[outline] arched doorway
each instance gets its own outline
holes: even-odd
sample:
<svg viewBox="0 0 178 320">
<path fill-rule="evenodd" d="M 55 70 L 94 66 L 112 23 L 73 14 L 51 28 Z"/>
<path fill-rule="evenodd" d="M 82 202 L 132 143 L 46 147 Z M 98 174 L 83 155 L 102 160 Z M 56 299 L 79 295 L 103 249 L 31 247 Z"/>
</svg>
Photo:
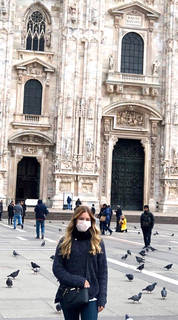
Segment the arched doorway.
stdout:
<svg viewBox="0 0 178 320">
<path fill-rule="evenodd" d="M 113 150 L 112 167 L 112 172 L 111 195 L 111 203 L 112 207 L 116 207 L 119 203 L 123 209 L 128 210 L 142 210 L 143 206 L 143 198 L 144 176 L 144 150 L 139 140 L 125 139 L 119 139 L 116 144 Z"/>
<path fill-rule="evenodd" d="M 18 163 L 17 172 L 16 193 L 16 200 L 27 199 L 38 199 L 39 197 L 40 177 L 40 165 L 36 158 L 34 157 L 23 157 L 23 159 Z"/>
</svg>

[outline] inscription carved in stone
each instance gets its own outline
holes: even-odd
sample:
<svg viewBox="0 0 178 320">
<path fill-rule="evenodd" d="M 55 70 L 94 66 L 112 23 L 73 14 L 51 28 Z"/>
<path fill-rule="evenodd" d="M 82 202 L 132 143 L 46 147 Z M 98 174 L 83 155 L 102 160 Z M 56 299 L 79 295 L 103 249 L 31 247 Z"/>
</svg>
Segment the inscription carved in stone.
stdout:
<svg viewBox="0 0 178 320">
<path fill-rule="evenodd" d="M 123 126 L 141 126 L 141 128 L 144 124 L 144 118 L 143 114 L 133 111 L 122 111 L 117 113 L 117 124 Z"/>
</svg>

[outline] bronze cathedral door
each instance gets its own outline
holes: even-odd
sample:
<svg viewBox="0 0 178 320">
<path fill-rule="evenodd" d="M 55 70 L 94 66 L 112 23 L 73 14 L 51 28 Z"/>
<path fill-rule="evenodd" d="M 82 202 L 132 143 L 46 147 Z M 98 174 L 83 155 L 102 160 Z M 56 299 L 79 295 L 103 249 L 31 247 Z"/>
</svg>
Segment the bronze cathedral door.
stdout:
<svg viewBox="0 0 178 320">
<path fill-rule="evenodd" d="M 16 200 L 31 199 L 38 199 L 39 197 L 40 177 L 40 165 L 35 157 L 23 157 L 23 159 L 18 163 L 17 172 L 16 193 Z"/>
<path fill-rule="evenodd" d="M 139 140 L 125 139 L 119 139 L 116 144 L 113 150 L 112 171 L 111 196 L 111 205 L 114 209 L 118 204 L 121 205 L 121 208 L 127 210 L 142 210 L 143 206 L 143 198 L 144 176 L 144 150 Z"/>
</svg>

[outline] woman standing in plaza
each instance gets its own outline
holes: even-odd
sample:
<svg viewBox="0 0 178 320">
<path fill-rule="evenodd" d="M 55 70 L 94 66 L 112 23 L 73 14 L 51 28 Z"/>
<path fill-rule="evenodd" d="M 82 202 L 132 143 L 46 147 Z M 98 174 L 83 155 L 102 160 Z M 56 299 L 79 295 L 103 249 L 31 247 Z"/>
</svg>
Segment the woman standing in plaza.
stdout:
<svg viewBox="0 0 178 320">
<path fill-rule="evenodd" d="M 95 219 L 89 208 L 85 206 L 79 206 L 75 211 L 67 228 L 65 236 L 60 241 L 57 247 L 53 267 L 53 273 L 60 282 L 60 286 L 56 298 L 56 302 L 60 301 L 64 315 L 65 320 L 79 320 L 79 315 L 81 315 L 81 320 L 98 320 L 98 312 L 101 312 L 105 308 L 107 293 L 107 263 L 104 244 L 95 223 Z M 88 302 L 79 307 L 71 308 L 64 305 L 63 297 L 67 288 L 88 288 L 89 297 Z"/>
</svg>

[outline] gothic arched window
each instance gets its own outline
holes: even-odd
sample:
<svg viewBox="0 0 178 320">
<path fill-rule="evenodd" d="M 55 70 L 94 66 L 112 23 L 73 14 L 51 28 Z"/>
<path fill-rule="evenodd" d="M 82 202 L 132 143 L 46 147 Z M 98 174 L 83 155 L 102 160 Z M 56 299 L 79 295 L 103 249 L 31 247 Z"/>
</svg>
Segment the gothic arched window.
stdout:
<svg viewBox="0 0 178 320">
<path fill-rule="evenodd" d="M 143 66 L 144 46 L 144 42 L 141 36 L 138 34 L 134 32 L 129 32 L 123 37 L 122 42 L 121 63 L 121 72 L 124 73 L 143 74 Z"/>
<path fill-rule="evenodd" d="M 40 11 L 33 11 L 31 15 L 28 17 L 27 26 L 26 46 L 26 50 L 44 51 L 45 43 L 46 22 L 46 21 L 44 13 L 43 15 Z"/>
<path fill-rule="evenodd" d="M 42 94 L 42 87 L 41 83 L 37 80 L 31 80 L 33 79 L 26 81 L 24 88 L 24 99 L 23 110 L 23 114 L 29 114 L 40 115 L 41 113 Z"/>
</svg>

